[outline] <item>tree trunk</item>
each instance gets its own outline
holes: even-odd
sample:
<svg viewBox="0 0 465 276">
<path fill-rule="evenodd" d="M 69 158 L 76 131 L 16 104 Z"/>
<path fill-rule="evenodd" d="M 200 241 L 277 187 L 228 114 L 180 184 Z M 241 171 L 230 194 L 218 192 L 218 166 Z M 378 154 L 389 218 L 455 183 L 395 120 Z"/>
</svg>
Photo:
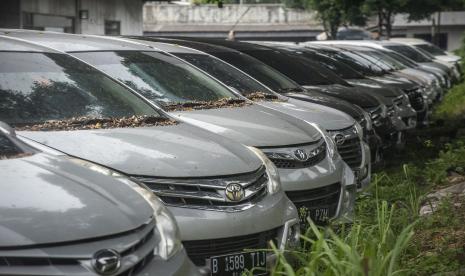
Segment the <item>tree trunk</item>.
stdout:
<svg viewBox="0 0 465 276">
<path fill-rule="evenodd" d="M 387 11 L 385 14 L 385 19 L 386 35 L 386 39 L 390 39 L 392 30 L 392 24 L 391 19 L 392 15 L 392 11 Z"/>
<path fill-rule="evenodd" d="M 378 36 L 381 40 L 381 38 L 383 34 L 383 18 L 382 11 L 380 10 L 378 10 Z"/>
</svg>

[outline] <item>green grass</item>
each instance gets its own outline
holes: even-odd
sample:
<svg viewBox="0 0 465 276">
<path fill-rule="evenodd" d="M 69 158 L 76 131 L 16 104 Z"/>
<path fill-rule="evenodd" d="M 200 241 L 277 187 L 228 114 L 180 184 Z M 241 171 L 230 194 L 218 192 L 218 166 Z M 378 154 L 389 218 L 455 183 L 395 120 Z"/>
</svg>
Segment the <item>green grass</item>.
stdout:
<svg viewBox="0 0 465 276">
<path fill-rule="evenodd" d="M 465 268 L 465 199 L 460 197 L 443 200 L 433 215 L 419 217 L 419 209 L 427 201 L 425 196 L 429 193 L 450 184 L 450 174 L 465 175 L 465 132 L 456 131 L 464 126 L 462 118 L 465 113 L 465 82 L 454 87 L 446 96 L 444 100 L 435 110 L 434 119 L 440 121 L 434 123 L 432 127 L 415 131 L 408 138 L 408 147 L 405 151 L 389 153 L 386 168 L 373 174 L 373 185 L 358 197 L 356 205 L 356 219 L 353 225 L 344 229 L 330 227 L 322 228 L 312 225 L 302 236 L 303 245 L 301 249 L 289 253 L 285 256 L 276 251 L 280 258 L 271 275 L 323 275 L 327 276 L 348 275 L 428 275 L 453 271 Z"/>
</svg>

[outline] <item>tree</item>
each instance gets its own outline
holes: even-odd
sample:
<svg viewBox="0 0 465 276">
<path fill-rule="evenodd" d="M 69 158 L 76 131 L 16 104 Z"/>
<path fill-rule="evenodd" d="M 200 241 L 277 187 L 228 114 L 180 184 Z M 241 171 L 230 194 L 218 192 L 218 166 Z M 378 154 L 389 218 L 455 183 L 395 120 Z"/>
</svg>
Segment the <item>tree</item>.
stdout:
<svg viewBox="0 0 465 276">
<path fill-rule="evenodd" d="M 364 0 L 288 0 L 284 0 L 284 2 L 288 7 L 297 8 L 308 10 L 317 11 L 318 17 L 321 21 L 325 31 L 329 39 L 335 39 L 337 34 L 338 28 L 343 25 L 364 25 L 366 21 L 366 17 L 361 8 Z"/>
<path fill-rule="evenodd" d="M 398 13 L 403 11 L 408 0 L 366 0 L 363 7 L 365 13 L 371 15 L 376 15 L 378 18 L 378 30 L 379 36 L 383 35 L 385 29 L 387 38 L 390 38 L 392 30 L 392 20 L 394 15 Z"/>
</svg>

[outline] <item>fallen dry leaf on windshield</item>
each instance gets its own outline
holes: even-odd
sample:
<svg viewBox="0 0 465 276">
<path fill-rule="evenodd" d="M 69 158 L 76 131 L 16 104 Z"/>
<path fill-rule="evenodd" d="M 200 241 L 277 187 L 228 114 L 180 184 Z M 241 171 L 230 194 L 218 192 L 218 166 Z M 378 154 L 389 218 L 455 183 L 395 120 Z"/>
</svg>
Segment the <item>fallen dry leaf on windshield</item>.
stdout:
<svg viewBox="0 0 465 276">
<path fill-rule="evenodd" d="M 161 117 L 147 116 L 130 116 L 132 117 L 112 118 L 97 118 L 81 117 L 64 120 L 52 120 L 41 123 L 33 124 L 29 124 L 21 126 L 18 125 L 14 128 L 19 131 L 65 131 L 78 130 L 101 129 L 119 128 L 138 127 L 161 126 L 176 125 L 178 122 L 174 120 Z"/>
<path fill-rule="evenodd" d="M 224 98 L 216 101 L 198 101 L 192 102 L 178 103 L 168 104 L 164 105 L 164 109 L 169 112 L 180 111 L 187 111 L 207 109 L 227 108 L 230 107 L 241 107 L 253 104 L 242 99 Z"/>
</svg>

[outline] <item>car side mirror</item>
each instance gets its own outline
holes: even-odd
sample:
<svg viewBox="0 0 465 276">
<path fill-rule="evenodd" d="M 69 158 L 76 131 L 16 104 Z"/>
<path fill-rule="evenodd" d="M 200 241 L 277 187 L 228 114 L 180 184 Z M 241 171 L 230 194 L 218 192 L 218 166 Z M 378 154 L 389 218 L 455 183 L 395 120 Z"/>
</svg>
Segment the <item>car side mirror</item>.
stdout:
<svg viewBox="0 0 465 276">
<path fill-rule="evenodd" d="M 16 132 L 15 132 L 14 128 L 13 128 L 9 125 L 1 121 L 0 122 L 0 132 L 2 132 L 7 135 L 15 137 L 16 136 Z"/>
</svg>

